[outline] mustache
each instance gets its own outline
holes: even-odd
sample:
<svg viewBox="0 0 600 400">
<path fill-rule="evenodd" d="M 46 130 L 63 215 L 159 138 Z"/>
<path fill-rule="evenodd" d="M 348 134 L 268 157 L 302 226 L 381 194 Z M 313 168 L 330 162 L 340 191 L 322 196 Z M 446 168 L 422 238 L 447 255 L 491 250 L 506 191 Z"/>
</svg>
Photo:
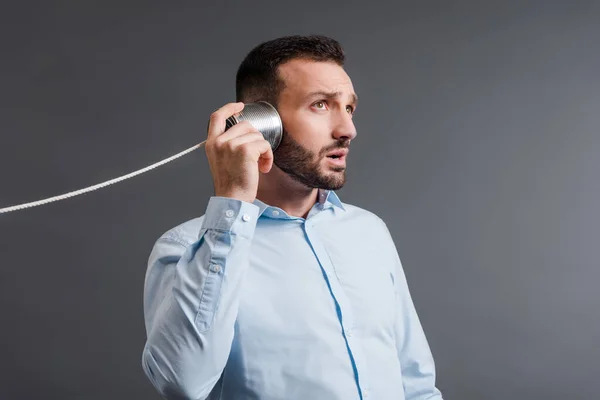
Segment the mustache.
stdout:
<svg viewBox="0 0 600 400">
<path fill-rule="evenodd" d="M 350 146 L 350 140 L 342 140 L 344 141 L 339 141 L 336 143 L 321 150 L 321 155 L 323 155 L 333 150 L 342 149 L 348 149 Z"/>
</svg>

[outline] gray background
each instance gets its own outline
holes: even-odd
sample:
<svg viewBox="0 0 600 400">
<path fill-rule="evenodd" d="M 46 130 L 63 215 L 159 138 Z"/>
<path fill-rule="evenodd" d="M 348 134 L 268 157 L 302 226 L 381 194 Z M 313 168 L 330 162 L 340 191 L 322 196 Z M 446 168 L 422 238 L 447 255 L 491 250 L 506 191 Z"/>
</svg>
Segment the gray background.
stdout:
<svg viewBox="0 0 600 400">
<path fill-rule="evenodd" d="M 437 362 L 440 387 L 448 399 L 596 399 L 600 397 L 600 297 L 598 289 L 600 167 L 596 158 L 600 144 L 600 4 L 568 1 L 424 2 L 221 2 L 154 2 L 36 1 L 5 4 L 0 12 L 0 207 L 29 202 L 85 187 L 128 173 L 189 148 L 204 139 L 208 114 L 234 97 L 234 73 L 246 52 L 263 40 L 294 33 L 323 33 L 341 40 L 349 56 L 347 68 L 362 99 L 356 117 L 359 134 L 350 159 L 349 184 L 339 193 L 343 200 L 374 211 L 387 221 L 401 254 L 415 301 Z M 142 372 L 140 359 L 145 337 L 142 310 L 142 290 L 147 258 L 157 236 L 178 223 L 203 214 L 213 187 L 203 149 L 150 172 L 92 193 L 24 211 L 0 215 L 0 399 L 159 399 Z"/>
</svg>

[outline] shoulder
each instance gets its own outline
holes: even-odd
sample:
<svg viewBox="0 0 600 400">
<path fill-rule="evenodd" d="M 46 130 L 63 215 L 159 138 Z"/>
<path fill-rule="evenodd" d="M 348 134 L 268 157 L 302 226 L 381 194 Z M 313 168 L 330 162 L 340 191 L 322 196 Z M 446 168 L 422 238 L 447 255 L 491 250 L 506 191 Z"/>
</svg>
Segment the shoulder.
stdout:
<svg viewBox="0 0 600 400">
<path fill-rule="evenodd" d="M 374 212 L 358 206 L 356 205 L 346 203 L 342 203 L 345 210 L 343 214 L 344 219 L 357 223 L 368 224 L 387 231 L 387 226 L 383 219 L 378 215 Z"/>
<path fill-rule="evenodd" d="M 387 223 L 379 215 L 374 212 L 358 206 L 350 204 L 342 203 L 345 209 L 343 220 L 347 221 L 347 225 L 341 228 L 342 232 L 352 234 L 361 241 L 356 246 L 361 249 L 377 249 L 377 259 L 382 261 L 380 264 L 390 266 L 392 275 L 396 274 L 398 268 L 402 269 L 397 247 Z M 354 244 L 357 242 L 350 242 Z"/>
<path fill-rule="evenodd" d="M 354 233 L 366 240 L 370 239 L 379 241 L 381 244 L 392 240 L 392 236 L 387 224 L 379 215 L 372 211 L 353 204 L 342 203 L 345 210 L 336 215 L 338 223 L 337 226 L 341 229 L 349 233 Z"/>
</svg>

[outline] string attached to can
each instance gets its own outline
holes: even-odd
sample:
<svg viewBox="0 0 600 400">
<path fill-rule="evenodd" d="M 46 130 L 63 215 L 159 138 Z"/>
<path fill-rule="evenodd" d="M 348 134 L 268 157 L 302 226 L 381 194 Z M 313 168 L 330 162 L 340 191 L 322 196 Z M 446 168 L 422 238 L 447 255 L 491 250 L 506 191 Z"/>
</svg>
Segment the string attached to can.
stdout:
<svg viewBox="0 0 600 400">
<path fill-rule="evenodd" d="M 279 114 L 273 106 L 266 102 L 259 102 L 245 104 L 244 108 L 239 114 L 229 117 L 226 121 L 226 126 L 225 131 L 241 121 L 247 120 L 260 132 L 271 145 L 272 150 L 276 149 L 281 141 L 283 130 L 282 123 Z M 56 196 L 36 201 L 3 208 L 0 208 L 0 214 L 11 212 L 42 205 L 76 196 L 102 188 L 136 176 L 172 161 L 185 155 L 203 146 L 206 142 L 206 140 L 168 158 L 123 176 L 88 187 Z"/>
<path fill-rule="evenodd" d="M 0 214 L 6 213 L 33 207 L 61 200 L 99 189 L 112 184 L 117 183 L 123 180 L 128 179 L 174 160 L 199 148 L 204 145 L 206 141 L 205 141 L 186 150 L 166 159 L 144 168 L 123 176 L 98 184 L 92 186 L 45 199 L 28 203 L 13 206 L 0 209 Z"/>
</svg>

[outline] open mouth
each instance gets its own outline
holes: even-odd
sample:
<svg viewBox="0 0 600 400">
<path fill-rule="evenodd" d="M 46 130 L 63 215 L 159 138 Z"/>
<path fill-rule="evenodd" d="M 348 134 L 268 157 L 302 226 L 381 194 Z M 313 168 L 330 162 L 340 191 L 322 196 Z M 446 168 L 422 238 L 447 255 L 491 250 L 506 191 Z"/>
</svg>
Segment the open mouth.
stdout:
<svg viewBox="0 0 600 400">
<path fill-rule="evenodd" d="M 338 167 L 344 167 L 346 163 L 346 156 L 345 152 L 340 154 L 333 154 L 329 155 L 326 157 L 329 161 L 330 164 L 335 166 Z"/>
<path fill-rule="evenodd" d="M 344 149 L 338 149 L 338 150 L 330 152 L 330 153 L 326 155 L 326 157 L 333 160 L 337 160 L 344 159 L 348 152 L 348 150 Z"/>
</svg>

